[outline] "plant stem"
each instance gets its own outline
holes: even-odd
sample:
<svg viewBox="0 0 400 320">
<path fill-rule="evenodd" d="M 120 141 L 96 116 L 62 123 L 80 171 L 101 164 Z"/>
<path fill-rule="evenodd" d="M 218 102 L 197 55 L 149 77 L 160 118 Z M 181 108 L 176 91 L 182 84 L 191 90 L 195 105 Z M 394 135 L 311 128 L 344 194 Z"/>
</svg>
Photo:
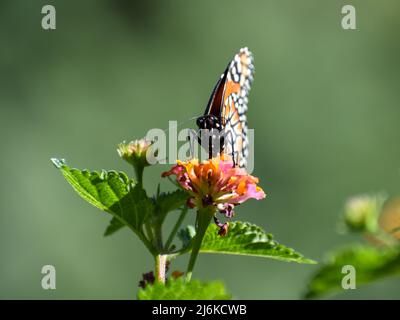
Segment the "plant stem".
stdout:
<svg viewBox="0 0 400 320">
<path fill-rule="evenodd" d="M 186 206 L 184 207 L 183 207 L 180 215 L 176 223 L 169 236 L 165 245 L 166 250 L 169 250 L 172 242 L 182 223 L 188 211 L 188 207 Z"/>
<path fill-rule="evenodd" d="M 153 232 L 151 226 L 149 222 L 146 222 L 145 225 L 145 229 L 147 234 L 147 238 L 148 238 L 150 242 L 152 242 L 154 237 L 153 234 Z"/>
<path fill-rule="evenodd" d="M 162 229 L 160 224 L 156 224 L 154 227 L 154 244 L 160 253 L 164 251 L 164 248 L 162 238 Z"/>
<path fill-rule="evenodd" d="M 190 281 L 192 276 L 193 269 L 199 252 L 203 238 L 211 220 L 215 212 L 215 208 L 208 206 L 210 207 L 200 208 L 197 213 L 196 230 L 196 234 L 192 246 L 191 253 L 187 270 L 186 275 L 186 281 Z"/>
<path fill-rule="evenodd" d="M 165 282 L 166 269 L 167 255 L 160 255 L 162 254 L 155 256 L 155 264 L 156 282 L 162 283 L 166 283 Z"/>
<path fill-rule="evenodd" d="M 157 253 L 156 252 L 153 247 L 151 243 L 148 240 L 143 233 L 139 232 L 137 232 L 132 228 L 131 227 L 132 232 L 133 230 L 135 234 L 137 234 L 140 239 L 144 244 L 149 251 L 153 256 Z"/>
<path fill-rule="evenodd" d="M 156 252 L 152 245 L 152 244 L 146 237 L 142 230 L 137 230 L 130 225 L 126 220 L 121 217 L 117 215 L 114 215 L 115 218 L 123 224 L 128 226 L 128 228 L 132 230 L 140 239 L 144 244 L 151 254 L 154 256 L 156 255 Z"/>
<path fill-rule="evenodd" d="M 133 166 L 135 167 L 134 168 L 136 177 L 138 183 L 142 185 L 143 179 L 144 166 L 137 164 Z"/>
</svg>

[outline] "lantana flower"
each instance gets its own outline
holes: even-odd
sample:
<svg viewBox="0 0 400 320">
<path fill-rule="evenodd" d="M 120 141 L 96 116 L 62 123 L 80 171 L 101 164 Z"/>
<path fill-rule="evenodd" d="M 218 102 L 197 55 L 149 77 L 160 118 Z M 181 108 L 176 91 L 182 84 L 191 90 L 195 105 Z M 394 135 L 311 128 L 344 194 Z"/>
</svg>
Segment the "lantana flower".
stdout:
<svg viewBox="0 0 400 320">
<path fill-rule="evenodd" d="M 139 162 L 142 166 L 147 166 L 151 164 L 147 161 L 147 153 L 149 149 L 152 144 L 152 142 L 145 139 L 140 139 L 138 140 L 132 141 L 128 143 L 123 142 L 118 145 L 117 151 L 120 157 L 121 157 L 133 165 Z"/>
<path fill-rule="evenodd" d="M 131 164 L 135 168 L 136 175 L 138 182 L 142 182 L 144 168 L 149 165 L 154 164 L 149 161 L 153 155 L 150 149 L 153 143 L 145 138 L 126 143 L 124 142 L 119 144 L 117 150 L 119 156 Z"/>
<path fill-rule="evenodd" d="M 201 162 L 197 159 L 193 159 L 188 161 L 182 161 L 178 160 L 176 165 L 161 175 L 164 177 L 175 175 L 178 185 L 189 193 L 191 197 L 188 202 L 189 207 L 203 208 L 212 206 L 226 217 L 231 218 L 234 214 L 234 207 L 240 204 L 251 198 L 259 200 L 265 198 L 265 192 L 256 184 L 260 181 L 255 177 L 247 173 L 245 169 L 234 166 L 233 162 L 222 157 L 217 157 Z M 226 234 L 228 230 L 228 224 L 219 222 L 218 218 L 214 217 L 215 223 L 219 226 L 220 230 L 219 234 L 222 236 Z"/>
</svg>

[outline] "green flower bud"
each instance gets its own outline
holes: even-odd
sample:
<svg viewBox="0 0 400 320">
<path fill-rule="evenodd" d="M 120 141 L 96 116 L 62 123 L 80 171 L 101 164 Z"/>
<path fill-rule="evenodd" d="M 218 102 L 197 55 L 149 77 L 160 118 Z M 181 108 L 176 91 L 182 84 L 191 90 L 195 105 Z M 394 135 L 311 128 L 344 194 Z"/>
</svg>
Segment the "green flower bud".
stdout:
<svg viewBox="0 0 400 320">
<path fill-rule="evenodd" d="M 136 175 L 137 181 L 142 184 L 144 167 L 151 165 L 148 160 L 147 155 L 150 155 L 149 150 L 153 143 L 145 139 L 138 140 L 132 141 L 128 144 L 124 142 L 118 145 L 117 151 L 120 157 L 124 159 L 129 163 L 133 165 Z"/>
<path fill-rule="evenodd" d="M 150 164 L 147 159 L 146 156 L 149 149 L 152 144 L 153 143 L 145 139 L 142 139 L 133 141 L 127 143 L 124 142 L 119 144 L 117 151 L 120 157 L 124 159 L 131 164 L 135 166 L 137 165 L 142 167 L 149 166 Z"/>
<path fill-rule="evenodd" d="M 350 198 L 346 203 L 343 217 L 346 225 L 351 231 L 375 233 L 378 229 L 378 218 L 382 208 L 383 203 L 386 199 L 386 197 L 382 195 L 360 195 Z"/>
</svg>

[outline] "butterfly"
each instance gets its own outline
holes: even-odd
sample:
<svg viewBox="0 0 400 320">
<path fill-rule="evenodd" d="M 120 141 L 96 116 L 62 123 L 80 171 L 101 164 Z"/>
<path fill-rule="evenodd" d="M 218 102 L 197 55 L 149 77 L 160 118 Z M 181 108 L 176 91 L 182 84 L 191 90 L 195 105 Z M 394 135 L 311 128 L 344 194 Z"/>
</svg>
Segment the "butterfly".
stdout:
<svg viewBox="0 0 400 320">
<path fill-rule="evenodd" d="M 209 158 L 215 157 L 217 153 L 222 154 L 232 158 L 235 166 L 245 168 L 247 163 L 248 149 L 247 123 L 246 114 L 248 101 L 248 97 L 254 73 L 253 56 L 246 46 L 240 50 L 229 63 L 216 84 L 209 99 L 204 115 L 197 118 L 196 123 L 200 130 L 203 129 L 212 130 L 208 140 L 203 141 L 199 140 L 200 144 L 209 151 Z"/>
</svg>

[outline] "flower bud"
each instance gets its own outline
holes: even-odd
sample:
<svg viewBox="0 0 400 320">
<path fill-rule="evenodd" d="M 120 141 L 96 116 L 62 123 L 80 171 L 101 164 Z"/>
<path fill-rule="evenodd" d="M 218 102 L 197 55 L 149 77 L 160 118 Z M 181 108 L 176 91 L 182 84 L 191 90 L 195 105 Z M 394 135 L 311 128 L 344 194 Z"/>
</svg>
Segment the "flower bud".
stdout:
<svg viewBox="0 0 400 320">
<path fill-rule="evenodd" d="M 378 223 L 378 217 L 380 213 L 385 198 L 381 195 L 370 196 L 368 195 L 361 195 L 350 198 L 346 203 L 343 217 L 346 225 L 350 230 L 360 232 L 366 232 L 373 233 L 377 231 Z"/>
<path fill-rule="evenodd" d="M 153 271 L 152 271 L 142 274 L 142 278 L 139 282 L 139 288 L 140 286 L 143 290 L 149 283 L 150 285 L 154 284 L 155 280 L 155 277 Z"/>
<path fill-rule="evenodd" d="M 134 166 L 139 166 L 143 167 L 151 165 L 150 164 L 147 159 L 147 154 L 152 144 L 153 143 L 145 139 L 138 140 L 132 141 L 129 143 L 124 142 L 119 144 L 117 151 L 120 157 L 121 157 Z"/>
<path fill-rule="evenodd" d="M 218 235 L 222 237 L 226 236 L 228 232 L 229 225 L 226 221 L 226 223 L 223 223 L 220 228 L 218 232 Z"/>
</svg>

